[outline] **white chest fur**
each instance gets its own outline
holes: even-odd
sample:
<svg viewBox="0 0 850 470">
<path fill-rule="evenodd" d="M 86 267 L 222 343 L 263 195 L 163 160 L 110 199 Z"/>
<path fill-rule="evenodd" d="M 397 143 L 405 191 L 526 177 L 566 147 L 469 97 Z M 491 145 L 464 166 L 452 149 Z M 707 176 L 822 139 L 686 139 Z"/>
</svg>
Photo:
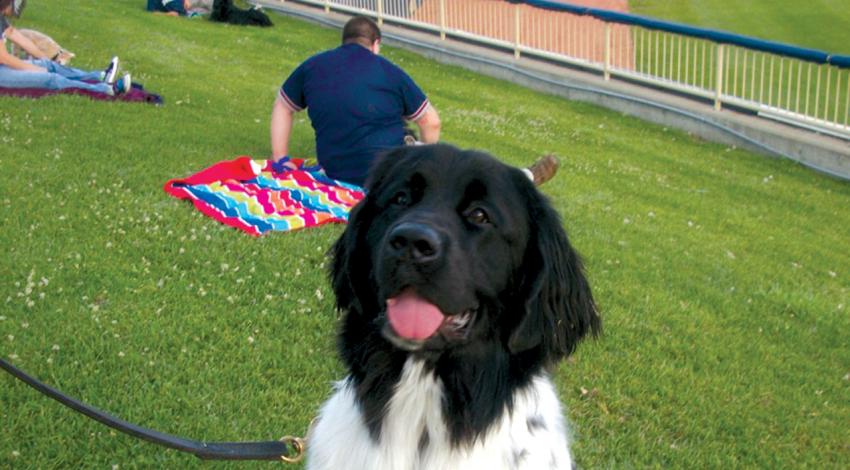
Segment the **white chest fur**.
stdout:
<svg viewBox="0 0 850 470">
<path fill-rule="evenodd" d="M 421 361 L 408 359 L 387 409 L 379 443 L 373 440 L 363 422 L 350 378 L 338 382 L 335 394 L 323 406 L 317 424 L 308 438 L 308 470 L 368 469 L 373 470 L 424 470 L 571 469 L 572 463 L 562 411 L 550 379 L 545 375 L 537 376 L 528 387 L 516 392 L 512 413 L 507 412 L 472 446 L 452 447 L 442 413 L 443 385 L 433 374 L 425 372 Z"/>
</svg>

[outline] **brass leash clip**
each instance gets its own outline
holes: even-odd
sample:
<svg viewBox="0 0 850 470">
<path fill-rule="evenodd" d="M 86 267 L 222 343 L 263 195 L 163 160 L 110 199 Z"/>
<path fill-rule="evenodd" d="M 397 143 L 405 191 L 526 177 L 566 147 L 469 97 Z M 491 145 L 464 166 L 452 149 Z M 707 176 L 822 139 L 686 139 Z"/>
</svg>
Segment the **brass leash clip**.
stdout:
<svg viewBox="0 0 850 470">
<path fill-rule="evenodd" d="M 281 455 L 281 460 L 287 463 L 292 464 L 300 462 L 304 456 L 306 445 L 305 439 L 293 436 L 284 436 L 279 441 L 285 444 L 289 450 L 289 455 Z"/>
</svg>

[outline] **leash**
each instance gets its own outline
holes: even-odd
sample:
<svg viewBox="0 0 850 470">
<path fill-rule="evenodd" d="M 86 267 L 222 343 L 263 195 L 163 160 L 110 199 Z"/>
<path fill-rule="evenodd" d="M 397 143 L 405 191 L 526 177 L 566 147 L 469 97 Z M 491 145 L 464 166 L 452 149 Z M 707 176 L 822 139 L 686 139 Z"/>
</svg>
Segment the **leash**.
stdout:
<svg viewBox="0 0 850 470">
<path fill-rule="evenodd" d="M 281 460 L 287 463 L 297 463 L 304 457 L 305 441 L 299 437 L 286 436 L 277 441 L 253 442 L 200 442 L 174 436 L 138 426 L 115 417 L 64 394 L 32 377 L 0 358 L 0 367 L 16 378 L 43 394 L 86 416 L 120 432 L 166 447 L 193 454 L 202 460 Z"/>
</svg>

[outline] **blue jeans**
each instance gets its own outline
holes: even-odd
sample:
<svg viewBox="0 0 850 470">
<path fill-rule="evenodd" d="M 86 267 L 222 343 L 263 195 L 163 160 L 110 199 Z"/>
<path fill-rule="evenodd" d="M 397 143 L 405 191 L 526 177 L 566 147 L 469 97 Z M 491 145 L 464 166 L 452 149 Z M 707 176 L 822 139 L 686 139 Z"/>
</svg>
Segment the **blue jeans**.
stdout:
<svg viewBox="0 0 850 470">
<path fill-rule="evenodd" d="M 101 71 L 85 71 L 64 66 L 49 60 L 42 59 L 28 60 L 28 62 L 47 69 L 47 73 L 19 70 L 0 64 L 0 87 L 17 88 L 38 88 L 54 90 L 59 90 L 67 88 L 79 88 L 102 93 L 108 93 L 112 89 L 111 85 L 101 82 Z M 87 83 L 82 80 L 98 81 L 96 83 Z"/>
</svg>

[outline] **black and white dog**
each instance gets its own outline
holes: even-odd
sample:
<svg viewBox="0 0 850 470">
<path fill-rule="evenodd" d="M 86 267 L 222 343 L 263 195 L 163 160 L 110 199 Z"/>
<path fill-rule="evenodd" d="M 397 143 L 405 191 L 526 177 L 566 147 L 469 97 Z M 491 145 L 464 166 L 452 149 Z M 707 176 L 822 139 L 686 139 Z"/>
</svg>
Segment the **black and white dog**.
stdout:
<svg viewBox="0 0 850 470">
<path fill-rule="evenodd" d="M 449 145 L 429 145 L 396 149 L 376 163 L 367 185 L 367 196 L 352 212 L 348 226 L 334 246 L 331 278 L 339 309 L 345 312 L 338 340 L 340 353 L 349 373 L 323 408 L 309 436 L 308 469 L 444 470 L 451 469 L 569 469 L 574 465 L 562 410 L 547 369 L 571 353 L 584 335 L 600 331 L 601 323 L 579 258 L 569 243 L 556 212 L 522 172 L 478 151 L 463 151 Z"/>
</svg>

